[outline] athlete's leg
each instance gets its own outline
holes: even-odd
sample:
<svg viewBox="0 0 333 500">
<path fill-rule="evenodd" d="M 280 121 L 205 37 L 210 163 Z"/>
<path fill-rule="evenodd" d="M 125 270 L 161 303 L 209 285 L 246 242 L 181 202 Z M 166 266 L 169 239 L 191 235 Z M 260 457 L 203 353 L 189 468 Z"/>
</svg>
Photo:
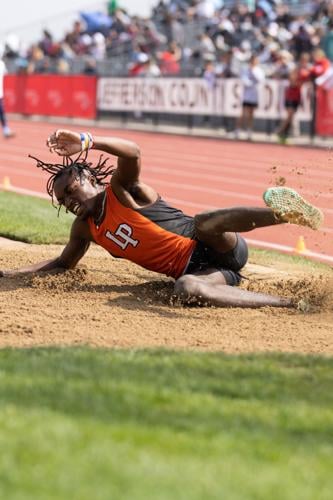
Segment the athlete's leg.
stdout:
<svg viewBox="0 0 333 500">
<path fill-rule="evenodd" d="M 269 226 L 281 223 L 275 215 L 272 209 L 268 208 L 242 207 L 232 207 L 234 208 L 222 209 L 198 214 L 194 217 L 195 227 L 195 234 L 197 239 L 219 252 L 226 252 L 233 249 L 236 245 L 237 241 L 237 237 L 236 233 L 241 232 L 247 232 L 256 228 Z"/>
<path fill-rule="evenodd" d="M 174 291 L 176 296 L 180 298 L 185 304 L 212 305 L 222 307 L 240 307 L 255 308 L 267 306 L 276 307 L 294 307 L 292 300 L 260 293 L 251 292 L 227 285 L 226 280 L 222 273 L 214 269 L 207 269 L 206 271 L 198 273 L 185 275 L 178 279 L 175 283 Z"/>
<path fill-rule="evenodd" d="M 309 227 L 313 229 L 318 229 L 321 224 L 324 216 L 320 210 L 304 200 L 297 192 L 292 189 L 284 187 L 275 187 L 267 190 L 264 194 L 264 201 L 269 208 L 245 207 L 237 207 L 201 213 L 195 216 L 195 232 L 197 239 L 219 252 L 226 252 L 233 249 L 237 242 L 237 237 L 235 233 L 251 231 L 256 228 L 265 227 L 288 222 Z"/>
<path fill-rule="evenodd" d="M 287 111 L 287 115 L 285 119 L 282 123 L 277 132 L 278 135 L 286 138 L 289 134 L 289 133 L 291 126 L 296 110 L 288 106 Z"/>
<path fill-rule="evenodd" d="M 249 132 L 251 132 L 253 128 L 254 114 L 255 107 L 249 107 L 248 112 L 247 130 Z"/>
</svg>

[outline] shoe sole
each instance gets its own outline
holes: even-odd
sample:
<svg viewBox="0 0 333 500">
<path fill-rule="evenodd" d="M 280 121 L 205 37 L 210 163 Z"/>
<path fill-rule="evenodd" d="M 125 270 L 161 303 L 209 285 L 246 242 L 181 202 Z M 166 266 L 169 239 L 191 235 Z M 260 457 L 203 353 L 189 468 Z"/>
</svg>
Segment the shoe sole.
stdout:
<svg viewBox="0 0 333 500">
<path fill-rule="evenodd" d="M 323 221 L 323 214 L 321 210 L 306 201 L 293 189 L 282 187 L 268 188 L 263 195 L 264 202 L 269 207 L 277 214 L 282 221 L 290 223 L 309 227 L 315 230 L 319 229 Z"/>
</svg>

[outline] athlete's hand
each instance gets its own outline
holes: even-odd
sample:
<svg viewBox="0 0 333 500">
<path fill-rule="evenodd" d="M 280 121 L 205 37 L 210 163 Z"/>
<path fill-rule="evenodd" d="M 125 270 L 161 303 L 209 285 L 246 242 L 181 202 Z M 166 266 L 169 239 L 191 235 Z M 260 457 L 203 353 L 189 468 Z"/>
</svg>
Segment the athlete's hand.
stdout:
<svg viewBox="0 0 333 500">
<path fill-rule="evenodd" d="M 80 153 L 82 149 L 80 134 L 69 130 L 57 129 L 47 140 L 47 145 L 50 151 L 56 153 L 61 156 L 71 156 Z"/>
</svg>

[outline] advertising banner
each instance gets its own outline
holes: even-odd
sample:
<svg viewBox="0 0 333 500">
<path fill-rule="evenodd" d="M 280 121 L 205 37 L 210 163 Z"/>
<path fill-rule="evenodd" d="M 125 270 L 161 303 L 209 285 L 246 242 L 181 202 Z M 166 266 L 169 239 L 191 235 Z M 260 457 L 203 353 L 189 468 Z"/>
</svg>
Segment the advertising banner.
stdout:
<svg viewBox="0 0 333 500">
<path fill-rule="evenodd" d="M 214 86 L 203 78 L 100 78 L 98 82 L 97 97 L 97 106 L 99 111 L 113 111 L 162 113 L 200 115 L 217 115 L 233 117 L 240 116 L 243 90 L 240 79 L 217 79 Z M 284 93 L 286 82 L 274 80 L 267 80 L 258 86 L 259 104 L 255 112 L 256 118 L 271 119 L 279 119 L 284 116 Z M 297 113 L 297 118 L 305 121 L 311 119 L 311 86 L 304 84 L 302 88 L 302 104 Z"/>
<path fill-rule="evenodd" d="M 319 87 L 317 90 L 317 95 L 316 118 L 316 134 L 323 136 L 333 136 L 333 88 L 326 90 L 325 88 Z"/>
<path fill-rule="evenodd" d="M 5 78 L 5 104 L 7 112 L 13 112 L 31 115 L 35 114 L 39 115 L 71 117 L 96 118 L 96 100 L 97 78 L 93 76 L 45 75 L 35 75 L 7 75 Z"/>
</svg>

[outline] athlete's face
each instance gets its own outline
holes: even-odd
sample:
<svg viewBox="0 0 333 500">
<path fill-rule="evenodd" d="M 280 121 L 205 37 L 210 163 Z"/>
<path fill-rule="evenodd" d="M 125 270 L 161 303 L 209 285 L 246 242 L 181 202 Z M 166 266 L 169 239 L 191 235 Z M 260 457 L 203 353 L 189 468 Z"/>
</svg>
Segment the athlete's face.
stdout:
<svg viewBox="0 0 333 500">
<path fill-rule="evenodd" d="M 89 216 L 94 215 L 94 211 L 96 207 L 96 196 L 99 192 L 92 177 L 84 173 L 82 173 L 80 177 L 74 170 L 65 171 L 54 183 L 54 193 L 59 204 L 65 206 L 68 211 L 81 218 L 85 218 Z"/>
</svg>

